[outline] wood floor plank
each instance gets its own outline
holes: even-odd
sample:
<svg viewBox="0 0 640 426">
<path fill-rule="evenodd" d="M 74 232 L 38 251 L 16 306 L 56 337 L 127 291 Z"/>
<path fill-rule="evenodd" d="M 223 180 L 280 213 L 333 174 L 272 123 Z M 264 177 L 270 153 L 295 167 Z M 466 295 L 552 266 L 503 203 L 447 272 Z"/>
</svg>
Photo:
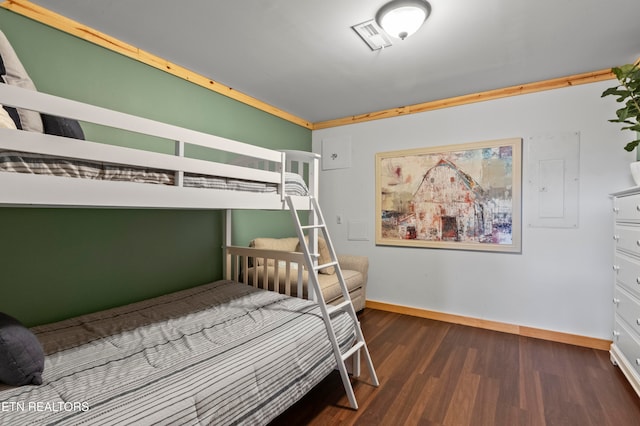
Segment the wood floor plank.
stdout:
<svg viewBox="0 0 640 426">
<path fill-rule="evenodd" d="M 474 401 L 472 416 L 474 422 L 485 425 L 492 425 L 496 424 L 496 410 L 500 389 L 500 381 L 497 379 L 489 377 L 480 377 L 477 390 Z"/>
<path fill-rule="evenodd" d="M 420 390 L 413 399 L 408 400 L 407 402 L 410 406 L 409 412 L 406 417 L 404 424 L 425 424 L 429 422 L 421 422 L 422 415 L 426 412 L 430 401 L 437 390 L 438 384 L 438 378 L 426 377 L 419 372 L 416 376 L 416 383 L 422 383 L 424 384 Z"/>
<path fill-rule="evenodd" d="M 451 396 L 446 415 L 443 424 L 450 425 L 469 424 L 474 420 L 473 413 L 474 404 L 479 386 L 480 376 L 465 372 L 460 376 L 455 389 Z"/>
<path fill-rule="evenodd" d="M 367 308 L 360 316 L 361 325 L 381 384 L 377 389 L 368 383 L 367 368 L 363 365 L 361 378 L 351 380 L 360 407 L 357 411 L 349 408 L 339 374 L 335 371 L 295 405 L 273 421 L 271 425 L 364 425 L 487 426 L 553 426 L 557 425 L 640 426 L 640 399 L 619 369 L 611 364 L 608 352 L 393 313 Z"/>
<path fill-rule="evenodd" d="M 542 391 L 539 374 L 533 367 L 533 362 L 527 351 L 523 350 L 522 345 L 520 345 L 519 352 L 519 408 L 527 411 L 534 424 L 544 426 L 546 423 L 544 416 L 544 404 L 542 395 Z"/>
<path fill-rule="evenodd" d="M 395 422 L 398 424 L 406 424 L 411 413 L 412 409 L 415 404 L 415 395 L 420 395 L 427 384 L 419 373 L 410 375 L 394 399 L 393 403 L 387 406 L 388 408 L 384 416 L 381 420 L 381 424 L 391 424 Z"/>
</svg>

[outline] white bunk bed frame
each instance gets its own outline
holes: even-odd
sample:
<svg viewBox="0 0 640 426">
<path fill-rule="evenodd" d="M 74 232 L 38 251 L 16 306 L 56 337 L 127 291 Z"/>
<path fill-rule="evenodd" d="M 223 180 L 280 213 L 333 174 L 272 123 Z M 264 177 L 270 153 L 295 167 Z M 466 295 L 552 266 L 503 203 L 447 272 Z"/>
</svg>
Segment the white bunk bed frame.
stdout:
<svg viewBox="0 0 640 426">
<path fill-rule="evenodd" d="M 0 84 L 0 104 L 101 125 L 175 141 L 175 155 L 165 154 L 83 140 L 78 140 L 34 132 L 0 129 L 0 149 L 27 152 L 146 168 L 167 170 L 176 173 L 175 186 L 121 182 L 16 173 L 0 173 L 0 205 L 9 206 L 134 208 L 287 210 L 284 188 L 285 171 L 308 173 L 307 185 L 311 196 L 317 196 L 319 155 L 300 151 L 276 151 L 176 126 L 5 84 Z M 236 191 L 182 187 L 182 176 L 186 173 L 225 177 L 276 184 L 280 187 L 277 193 L 250 193 Z M 192 144 L 239 156 L 238 165 L 184 157 L 185 144 Z M 298 210 L 310 210 L 309 196 L 291 196 Z M 248 167 L 244 164 L 259 166 L 263 168 Z"/>
<path fill-rule="evenodd" d="M 319 154 L 299 151 L 276 151 L 123 113 L 5 84 L 0 84 L 0 104 L 67 118 L 175 141 L 175 151 L 173 155 L 19 130 L 0 128 L 0 149 L 152 169 L 166 170 L 175 174 L 175 186 L 103 180 L 0 171 L 0 207 L 71 207 L 169 209 L 203 209 L 226 210 L 224 234 L 225 277 L 239 279 L 239 257 L 244 257 L 245 284 L 249 258 L 273 258 L 285 261 L 288 272 L 291 262 L 304 264 L 310 274 L 313 285 L 308 293 L 320 306 L 351 408 L 358 408 L 344 361 L 353 360 L 352 372 L 356 377 L 360 372 L 359 353 L 364 352 L 373 385 L 377 386 L 378 382 L 368 350 L 317 201 L 318 186 Z M 287 210 L 291 212 L 304 253 L 283 253 L 231 246 L 231 209 L 272 210 Z M 338 306 L 327 308 L 320 291 L 317 276 L 318 269 L 328 265 L 318 265 L 318 231 L 323 232 L 330 249 L 332 261 L 337 270 L 345 301 Z M 276 184 L 278 192 L 266 193 L 185 187 L 182 179 L 186 173 L 230 178 Z M 345 354 L 340 352 L 331 323 L 331 317 L 338 311 L 348 312 L 356 325 L 357 341 Z M 197 145 L 237 156 L 231 164 L 185 157 L 185 144 Z M 285 190 L 285 172 L 293 172 L 306 176 L 308 196 L 286 195 Z M 309 225 L 300 225 L 297 210 L 309 211 Z M 309 241 L 305 242 L 305 228 Z"/>
</svg>

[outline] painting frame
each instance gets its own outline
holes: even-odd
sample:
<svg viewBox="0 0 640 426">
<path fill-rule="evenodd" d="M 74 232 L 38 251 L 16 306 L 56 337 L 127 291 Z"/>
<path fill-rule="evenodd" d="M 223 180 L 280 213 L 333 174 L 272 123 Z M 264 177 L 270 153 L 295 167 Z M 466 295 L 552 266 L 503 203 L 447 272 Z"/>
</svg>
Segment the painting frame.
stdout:
<svg viewBox="0 0 640 426">
<path fill-rule="evenodd" d="M 375 243 L 379 245 L 515 253 L 521 253 L 522 211 L 522 138 L 509 138 L 487 141 L 382 152 L 375 155 L 376 194 Z"/>
</svg>

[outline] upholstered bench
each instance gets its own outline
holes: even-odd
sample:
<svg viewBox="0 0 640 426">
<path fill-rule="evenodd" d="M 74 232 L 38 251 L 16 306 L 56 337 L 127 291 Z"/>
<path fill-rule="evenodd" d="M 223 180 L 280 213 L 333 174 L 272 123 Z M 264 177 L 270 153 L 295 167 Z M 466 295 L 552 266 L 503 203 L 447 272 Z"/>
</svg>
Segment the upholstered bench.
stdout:
<svg viewBox="0 0 640 426">
<path fill-rule="evenodd" d="M 356 312 L 362 310 L 365 306 L 368 265 L 368 260 L 367 256 L 349 255 L 338 255 L 338 261 Z M 337 304 L 343 300 L 335 268 L 331 267 L 320 269 L 318 278 L 325 301 L 330 304 Z M 288 238 L 255 238 L 249 245 L 257 249 L 287 252 L 300 252 L 298 237 Z M 273 286 L 277 268 L 279 286 L 283 286 L 286 267 L 282 261 L 276 267 L 274 259 L 267 259 L 267 272 L 269 285 Z M 320 238 L 318 246 L 319 256 L 319 264 L 325 264 L 330 262 L 329 253 L 324 240 Z M 258 282 L 262 283 L 265 269 L 264 265 L 265 259 L 257 258 L 257 263 L 260 267 L 256 269 Z M 297 287 L 298 275 L 295 271 L 290 274 L 292 294 L 297 296 Z M 308 293 L 308 272 L 304 270 L 302 275 L 304 298 Z M 249 283 L 253 280 L 254 269 L 249 270 Z M 297 268 L 298 264 L 291 264 L 290 268 Z"/>
</svg>

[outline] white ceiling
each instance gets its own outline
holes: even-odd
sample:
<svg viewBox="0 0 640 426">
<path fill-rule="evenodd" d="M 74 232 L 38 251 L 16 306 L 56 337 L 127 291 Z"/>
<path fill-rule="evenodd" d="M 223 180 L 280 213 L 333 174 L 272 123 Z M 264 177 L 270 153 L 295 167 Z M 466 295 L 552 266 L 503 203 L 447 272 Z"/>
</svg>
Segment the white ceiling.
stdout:
<svg viewBox="0 0 640 426">
<path fill-rule="evenodd" d="M 603 69 L 637 60 L 640 56 L 640 0 L 430 0 L 433 13 L 419 32 L 403 41 L 395 40 L 392 47 L 373 53 L 350 27 L 372 18 L 386 0 L 216 0 L 143 0 L 121 1 L 87 0 L 32 0 L 37 4 L 200 74 L 310 122 L 318 122 L 376 111 Z"/>
</svg>

